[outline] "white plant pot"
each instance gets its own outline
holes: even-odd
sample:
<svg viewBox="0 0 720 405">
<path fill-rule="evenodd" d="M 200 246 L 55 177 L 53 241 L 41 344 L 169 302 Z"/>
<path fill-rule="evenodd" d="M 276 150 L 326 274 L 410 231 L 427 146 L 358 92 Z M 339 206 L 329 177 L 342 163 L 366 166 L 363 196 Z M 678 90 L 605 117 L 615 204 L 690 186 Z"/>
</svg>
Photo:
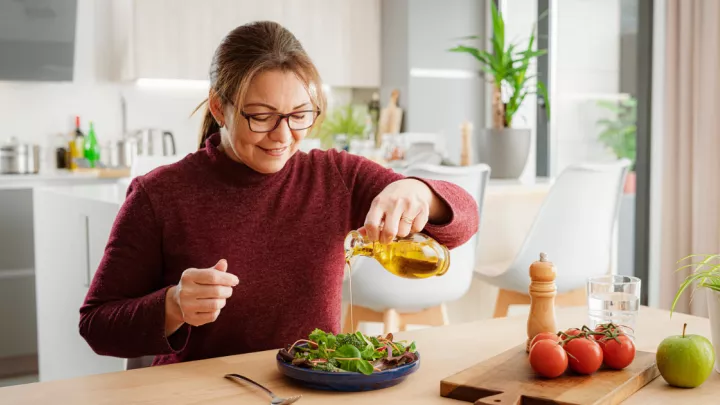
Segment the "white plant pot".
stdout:
<svg viewBox="0 0 720 405">
<path fill-rule="evenodd" d="M 716 356 L 715 366 L 714 367 L 716 372 L 720 373 L 720 350 L 720 292 L 714 290 L 708 289 L 707 299 L 708 301 L 708 308 L 711 331 L 711 338 L 714 348 Z"/>
</svg>

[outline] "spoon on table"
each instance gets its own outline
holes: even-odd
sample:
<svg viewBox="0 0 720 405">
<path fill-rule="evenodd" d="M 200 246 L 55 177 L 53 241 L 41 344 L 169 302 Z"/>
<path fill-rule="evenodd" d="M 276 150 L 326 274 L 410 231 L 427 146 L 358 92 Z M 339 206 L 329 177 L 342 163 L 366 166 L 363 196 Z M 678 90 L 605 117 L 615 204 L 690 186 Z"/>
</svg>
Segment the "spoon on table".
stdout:
<svg viewBox="0 0 720 405">
<path fill-rule="evenodd" d="M 243 380 L 252 384 L 262 389 L 270 395 L 271 399 L 271 405 L 288 405 L 294 403 L 300 399 L 301 395 L 285 398 L 279 397 L 267 388 L 260 384 L 244 376 L 237 374 L 227 374 L 223 377 L 238 382 L 238 380 Z"/>
</svg>

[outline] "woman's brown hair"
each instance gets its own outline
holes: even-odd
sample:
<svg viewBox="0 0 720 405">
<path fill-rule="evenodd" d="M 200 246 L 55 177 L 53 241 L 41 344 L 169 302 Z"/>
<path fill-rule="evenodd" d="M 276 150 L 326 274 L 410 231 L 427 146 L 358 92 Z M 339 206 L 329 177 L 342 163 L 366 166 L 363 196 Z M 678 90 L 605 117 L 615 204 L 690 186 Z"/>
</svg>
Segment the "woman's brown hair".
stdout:
<svg viewBox="0 0 720 405">
<path fill-rule="evenodd" d="M 228 33 L 216 50 L 210 68 L 210 91 L 216 93 L 224 103 L 231 102 L 236 106 L 235 117 L 237 122 L 244 98 L 251 81 L 257 74 L 270 70 L 278 70 L 292 72 L 303 82 L 315 107 L 321 111 L 325 111 L 326 100 L 322 87 L 320 76 L 315 66 L 296 37 L 281 25 L 271 21 L 259 21 L 240 26 Z M 207 105 L 200 133 L 199 148 L 203 148 L 207 138 L 221 129 L 211 113 Z M 205 104 L 209 104 L 207 98 L 196 110 Z M 315 124 L 319 125 L 320 116 Z"/>
</svg>

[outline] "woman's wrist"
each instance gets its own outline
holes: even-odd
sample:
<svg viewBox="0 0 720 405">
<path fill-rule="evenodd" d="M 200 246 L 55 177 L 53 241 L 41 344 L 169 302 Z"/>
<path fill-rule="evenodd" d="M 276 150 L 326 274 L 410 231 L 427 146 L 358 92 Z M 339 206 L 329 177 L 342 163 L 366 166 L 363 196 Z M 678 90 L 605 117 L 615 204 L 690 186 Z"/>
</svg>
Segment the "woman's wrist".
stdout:
<svg viewBox="0 0 720 405">
<path fill-rule="evenodd" d="M 176 286 L 173 286 L 167 290 L 165 300 L 165 331 L 166 337 L 168 337 L 178 330 L 184 323 L 183 317 L 178 303 L 175 297 Z"/>
<path fill-rule="evenodd" d="M 435 193 L 427 184 L 422 181 L 415 179 L 405 179 L 408 180 L 415 181 L 424 190 L 421 194 L 428 204 L 429 209 L 428 222 L 432 224 L 444 224 L 450 221 L 452 212 L 450 207 L 438 196 Z"/>
</svg>

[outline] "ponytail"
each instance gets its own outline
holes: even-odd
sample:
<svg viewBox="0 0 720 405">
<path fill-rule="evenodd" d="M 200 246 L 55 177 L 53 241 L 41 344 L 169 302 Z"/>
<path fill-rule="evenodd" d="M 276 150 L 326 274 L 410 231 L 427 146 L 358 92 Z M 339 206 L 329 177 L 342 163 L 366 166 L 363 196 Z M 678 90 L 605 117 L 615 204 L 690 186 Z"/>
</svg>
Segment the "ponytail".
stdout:
<svg viewBox="0 0 720 405">
<path fill-rule="evenodd" d="M 220 127 L 214 118 L 209 108 L 209 105 L 206 105 L 203 121 L 200 132 L 199 140 L 199 144 L 198 148 L 201 149 L 205 146 L 206 141 L 211 135 L 220 131 Z M 208 103 L 206 99 L 206 103 Z"/>
</svg>

